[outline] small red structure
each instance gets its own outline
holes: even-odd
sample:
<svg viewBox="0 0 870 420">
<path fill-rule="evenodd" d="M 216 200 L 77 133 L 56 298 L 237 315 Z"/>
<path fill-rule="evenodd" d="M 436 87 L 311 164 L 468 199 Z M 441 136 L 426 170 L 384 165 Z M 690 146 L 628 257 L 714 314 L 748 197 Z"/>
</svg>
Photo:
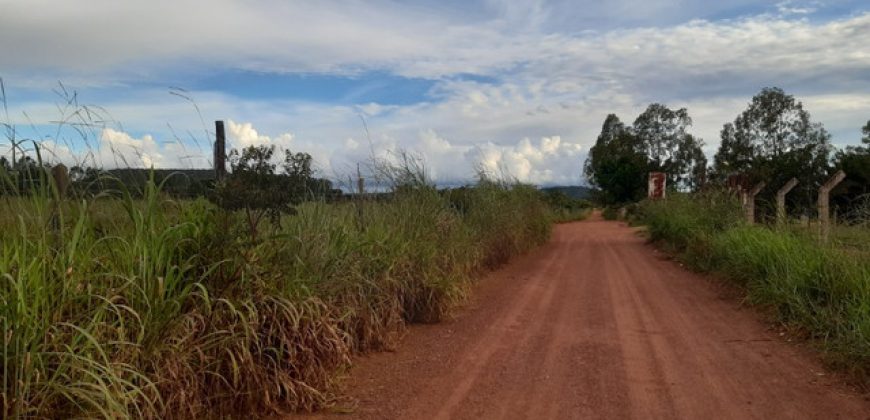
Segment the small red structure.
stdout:
<svg viewBox="0 0 870 420">
<path fill-rule="evenodd" d="M 653 199 L 661 199 L 665 198 L 666 184 L 666 174 L 661 172 L 650 172 L 648 180 L 648 198 Z"/>
</svg>

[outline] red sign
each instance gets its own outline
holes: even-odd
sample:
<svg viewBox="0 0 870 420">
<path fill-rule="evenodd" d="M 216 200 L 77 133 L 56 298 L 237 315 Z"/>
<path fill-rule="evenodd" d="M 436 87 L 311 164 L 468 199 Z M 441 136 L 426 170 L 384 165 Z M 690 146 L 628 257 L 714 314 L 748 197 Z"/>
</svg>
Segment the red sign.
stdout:
<svg viewBox="0 0 870 420">
<path fill-rule="evenodd" d="M 661 199 L 665 198 L 666 184 L 666 177 L 665 173 L 659 172 L 650 172 L 648 182 L 648 198 L 653 199 Z"/>
</svg>

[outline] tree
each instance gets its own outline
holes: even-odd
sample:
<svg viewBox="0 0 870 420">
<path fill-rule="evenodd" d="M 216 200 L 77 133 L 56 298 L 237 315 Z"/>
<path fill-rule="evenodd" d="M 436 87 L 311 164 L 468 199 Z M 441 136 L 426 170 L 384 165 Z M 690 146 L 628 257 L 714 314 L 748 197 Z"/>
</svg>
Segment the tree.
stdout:
<svg viewBox="0 0 870 420">
<path fill-rule="evenodd" d="M 862 127 L 862 132 L 863 136 L 862 139 L 862 143 L 866 145 L 869 148 L 870 148 L 870 120 L 868 120 L 866 124 Z M 864 149 L 868 150 L 868 153 L 870 153 L 870 149 L 868 149 Z"/>
<path fill-rule="evenodd" d="M 294 196 L 286 181 L 287 177 L 280 176 L 275 173 L 276 165 L 272 160 L 275 150 L 274 146 L 259 145 L 247 147 L 240 152 L 234 148 L 228 156 L 232 173 L 217 186 L 215 197 L 218 205 L 227 210 L 242 210 L 245 214 L 251 239 L 256 242 L 258 234 L 258 227 L 263 218 L 269 216 L 276 225 L 282 213 L 293 213 Z"/>
<path fill-rule="evenodd" d="M 607 205 L 638 200 L 643 197 L 646 189 L 648 172 L 659 171 L 667 174 L 669 185 L 683 189 L 697 189 L 706 179 L 706 158 L 702 150 L 703 142 L 687 132 L 692 122 L 685 107 L 674 111 L 659 103 L 653 103 L 635 119 L 633 126 L 627 128 L 614 113 L 607 116 L 595 145 L 591 149 L 584 166 L 584 173 L 591 184 L 601 190 L 600 197 Z"/>
<path fill-rule="evenodd" d="M 289 150 L 285 150 L 285 157 L 283 167 L 285 176 L 287 177 L 289 191 L 294 201 L 298 202 L 302 201 L 305 197 L 314 194 L 312 182 L 313 180 L 312 176 L 313 172 L 311 166 L 312 162 L 312 158 L 310 154 L 299 152 L 294 154 Z"/>
<path fill-rule="evenodd" d="M 679 188 L 694 189 L 702 184 L 705 177 L 707 160 L 702 151 L 703 142 L 687 132 L 688 128 L 693 124 L 686 108 L 672 110 L 662 104 L 653 103 L 634 121 L 633 130 L 635 134 L 643 144 L 652 170 L 666 173 L 668 177 L 668 184 Z"/>
<path fill-rule="evenodd" d="M 313 173 L 311 166 L 312 162 L 311 154 L 299 152 L 294 154 L 289 150 L 285 150 L 285 157 L 283 167 L 285 174 L 292 178 L 301 179 L 308 179 L 312 177 Z"/>
<path fill-rule="evenodd" d="M 584 165 L 584 173 L 591 184 L 600 190 L 599 199 L 605 204 L 618 204 L 638 200 L 643 197 L 646 185 L 646 178 L 649 167 L 644 146 L 636 135 L 620 121 L 616 115 L 610 114 L 606 118 L 595 144 L 591 149 Z"/>
<path fill-rule="evenodd" d="M 862 129 L 862 144 L 867 146 L 851 146 L 837 152 L 834 159 L 835 169 L 843 170 L 847 174 L 847 178 L 836 188 L 832 201 L 841 213 L 852 213 L 856 204 L 870 195 L 870 120 Z"/>
<path fill-rule="evenodd" d="M 753 97 L 748 108 L 739 115 L 733 123 L 727 123 L 722 130 L 722 142 L 715 158 L 715 163 L 718 173 L 722 174 L 728 171 L 752 171 L 795 151 L 804 150 L 826 158 L 828 154 L 830 136 L 820 124 L 810 122 L 810 114 L 803 109 L 802 103 L 779 88 L 764 88 L 761 92 Z"/>
<path fill-rule="evenodd" d="M 745 174 L 754 182 L 765 180 L 768 184 L 768 194 L 792 177 L 799 179 L 797 194 L 789 195 L 793 200 L 797 198 L 801 205 L 809 207 L 813 201 L 815 192 L 827 176 L 829 168 L 830 136 L 821 124 L 813 123 L 808 112 L 803 109 L 802 103 L 779 88 L 763 88 L 753 97 L 748 107 L 731 123 L 726 123 L 721 132 L 721 143 L 714 159 L 714 173 L 721 180 L 732 174 Z"/>
</svg>

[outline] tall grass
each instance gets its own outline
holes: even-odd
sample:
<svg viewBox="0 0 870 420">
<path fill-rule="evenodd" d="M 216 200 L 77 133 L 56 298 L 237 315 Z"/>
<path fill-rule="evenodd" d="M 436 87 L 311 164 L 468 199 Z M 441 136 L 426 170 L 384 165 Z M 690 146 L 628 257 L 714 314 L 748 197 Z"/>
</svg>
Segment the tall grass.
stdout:
<svg viewBox="0 0 870 420">
<path fill-rule="evenodd" d="M 108 196 L 62 200 L 50 184 L 29 195 L 5 190 L 0 199 L 0 276 L 0 314 L 3 332 L 2 413 L 4 418 L 202 418 L 253 412 L 264 413 L 315 409 L 333 402 L 336 374 L 348 366 L 352 353 L 391 348 L 408 322 L 438 322 L 462 301 L 474 276 L 548 239 L 551 216 L 539 193 L 529 186 L 483 181 L 477 186 L 444 194 L 425 184 L 399 190 L 391 200 L 332 204 L 317 202 L 301 205 L 297 215 L 285 217 L 267 233 L 252 241 L 238 215 L 221 211 L 205 200 L 173 201 L 161 194 L 159 185 L 150 184 L 140 199 L 123 192 Z"/>
<path fill-rule="evenodd" d="M 836 244 L 820 244 L 813 236 L 786 228 L 776 229 L 763 226 L 748 226 L 742 222 L 739 204 L 728 194 L 708 193 L 691 196 L 676 195 L 666 200 L 643 205 L 641 218 L 648 226 L 652 239 L 664 241 L 686 261 L 697 268 L 721 273 L 744 288 L 751 302 L 771 308 L 780 322 L 796 328 L 820 344 L 828 360 L 866 383 L 870 376 L 870 260 L 857 258 L 851 250 L 844 250 Z"/>
</svg>

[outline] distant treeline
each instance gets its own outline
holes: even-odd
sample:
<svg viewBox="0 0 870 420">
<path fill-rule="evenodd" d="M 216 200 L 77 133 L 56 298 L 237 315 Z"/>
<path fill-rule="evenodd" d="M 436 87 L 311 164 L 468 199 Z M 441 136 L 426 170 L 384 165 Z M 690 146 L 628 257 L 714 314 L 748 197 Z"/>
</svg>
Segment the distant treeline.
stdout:
<svg viewBox="0 0 870 420">
<path fill-rule="evenodd" d="M 129 168 L 103 169 L 85 166 L 73 166 L 67 169 L 69 184 L 67 194 L 73 196 L 91 196 L 104 193 L 121 192 L 134 196 L 141 196 L 150 180 L 161 187 L 161 192 L 176 198 L 211 197 L 218 188 L 215 169 L 177 169 Z M 23 156 L 13 163 L 5 157 L 0 157 L 0 179 L 2 183 L 0 195 L 28 195 L 48 185 L 51 178 L 53 165 L 38 161 L 29 156 Z M 341 190 L 334 187 L 331 180 L 311 176 L 309 160 L 305 172 L 296 174 L 269 172 L 259 174 L 265 183 L 280 185 L 305 199 L 319 198 L 338 199 L 343 195 Z M 228 180 L 245 177 L 251 172 L 248 168 L 237 168 L 226 176 Z"/>
</svg>

